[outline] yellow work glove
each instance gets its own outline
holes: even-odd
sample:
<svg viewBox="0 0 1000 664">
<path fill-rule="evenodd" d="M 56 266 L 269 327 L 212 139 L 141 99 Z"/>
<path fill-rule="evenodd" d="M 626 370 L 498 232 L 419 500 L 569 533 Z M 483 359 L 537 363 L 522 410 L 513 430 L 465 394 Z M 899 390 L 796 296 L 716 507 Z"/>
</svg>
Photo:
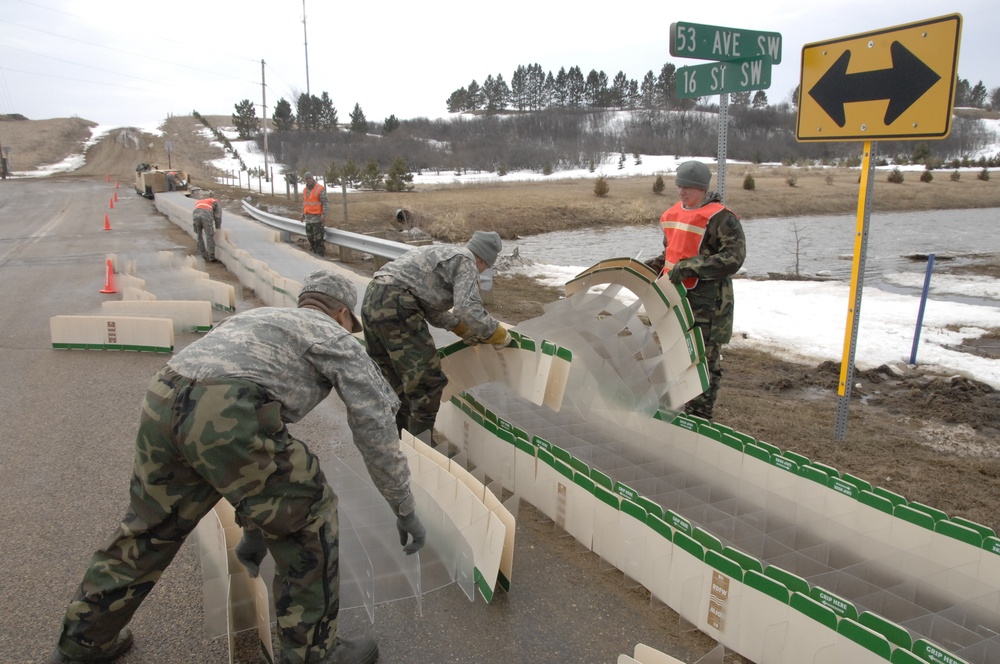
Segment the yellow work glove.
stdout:
<svg viewBox="0 0 1000 664">
<path fill-rule="evenodd" d="M 513 340 L 506 328 L 502 324 L 498 324 L 497 328 L 491 336 L 486 339 L 486 343 L 492 344 L 494 348 L 499 349 L 505 348 L 510 346 L 513 344 Z"/>
<path fill-rule="evenodd" d="M 451 331 L 456 335 L 464 339 L 469 333 L 469 329 L 467 325 L 460 321 Z"/>
</svg>

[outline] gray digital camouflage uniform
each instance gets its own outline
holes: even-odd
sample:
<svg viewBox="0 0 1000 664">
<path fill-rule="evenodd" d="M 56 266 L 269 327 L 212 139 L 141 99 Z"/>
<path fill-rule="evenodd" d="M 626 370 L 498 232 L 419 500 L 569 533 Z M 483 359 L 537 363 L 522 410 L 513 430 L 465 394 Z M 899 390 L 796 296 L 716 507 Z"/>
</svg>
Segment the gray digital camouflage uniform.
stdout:
<svg viewBox="0 0 1000 664">
<path fill-rule="evenodd" d="M 127 623 L 201 518 L 223 497 L 235 507 L 240 525 L 259 527 L 275 560 L 274 594 L 282 663 L 319 662 L 334 646 L 339 605 L 337 497 L 327 483 L 318 460 L 306 444 L 290 436 L 285 424 L 299 420 L 335 390 L 346 405 L 349 426 L 373 481 L 397 515 L 413 512 L 408 467 L 392 422 L 399 402 L 357 340 L 323 312 L 310 309 L 259 308 L 233 316 L 179 353 L 152 378 L 142 409 L 127 513 L 109 543 L 94 556 L 76 596 L 67 609 L 58 649 L 70 656 L 87 654 L 87 648 L 111 642 Z"/>
<path fill-rule="evenodd" d="M 674 269 L 680 269 L 683 276 L 698 276 L 698 283 L 686 294 L 695 319 L 695 326 L 701 330 L 706 350 L 706 361 L 710 376 L 709 389 L 686 404 L 685 411 L 712 420 L 714 407 L 722 380 L 721 346 L 729 342 L 732 335 L 734 311 L 734 295 L 732 277 L 741 267 L 746 255 L 746 243 L 744 233 L 738 216 L 727 208 L 714 215 L 709 221 L 697 255 L 678 262 Z M 655 258 L 645 263 L 659 272 L 663 269 L 665 258 L 663 251 Z M 708 192 L 701 205 L 722 201 L 721 196 L 714 192 Z"/>
<path fill-rule="evenodd" d="M 366 291 L 361 309 L 365 340 L 369 353 L 399 397 L 401 404 L 396 420 L 398 426 L 416 435 L 432 429 L 447 381 L 428 324 L 453 331 L 462 323 L 467 327 L 464 337 L 469 342 L 483 342 L 496 331 L 499 323 L 485 311 L 479 292 L 475 254 L 465 247 L 429 245 L 411 249 L 376 272 Z"/>
</svg>

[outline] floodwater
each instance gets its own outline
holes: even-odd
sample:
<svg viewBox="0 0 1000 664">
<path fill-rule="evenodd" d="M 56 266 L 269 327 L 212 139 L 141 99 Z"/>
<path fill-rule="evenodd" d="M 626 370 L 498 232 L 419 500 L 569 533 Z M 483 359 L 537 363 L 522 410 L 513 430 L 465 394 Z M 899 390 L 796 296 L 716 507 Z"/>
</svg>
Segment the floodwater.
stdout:
<svg viewBox="0 0 1000 664">
<path fill-rule="evenodd" d="M 971 256 L 1000 252 L 1000 208 L 965 209 L 871 214 L 865 256 L 865 285 L 901 292 L 914 290 L 889 283 L 882 277 L 898 273 L 926 273 L 926 254 L 936 254 L 936 263 L 948 260 L 950 264 L 969 263 Z M 795 273 L 798 262 L 798 274 L 850 281 L 857 224 L 856 214 L 846 215 L 751 219 L 742 221 L 747 241 L 747 255 L 743 269 L 747 277 L 766 276 L 770 273 Z M 643 226 L 620 227 L 607 231 L 589 229 L 549 233 L 504 242 L 504 254 L 518 248 L 521 257 L 541 264 L 587 267 L 610 257 L 629 257 L 645 260 L 662 250 L 662 232 L 656 223 Z"/>
</svg>

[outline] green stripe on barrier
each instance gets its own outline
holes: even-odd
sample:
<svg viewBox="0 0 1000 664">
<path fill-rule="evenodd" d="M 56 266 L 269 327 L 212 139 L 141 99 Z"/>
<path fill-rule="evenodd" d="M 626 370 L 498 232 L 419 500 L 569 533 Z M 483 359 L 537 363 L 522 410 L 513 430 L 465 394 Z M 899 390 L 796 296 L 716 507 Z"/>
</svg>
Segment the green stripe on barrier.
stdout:
<svg viewBox="0 0 1000 664">
<path fill-rule="evenodd" d="M 810 586 L 803 578 L 778 566 L 770 565 L 763 572 L 764 575 L 777 581 L 786 587 L 791 592 L 796 592 L 808 595 Z"/>
<path fill-rule="evenodd" d="M 590 473 L 591 478 L 598 484 L 608 489 L 614 489 L 614 482 L 610 476 L 595 468 L 591 468 Z"/>
<path fill-rule="evenodd" d="M 894 505 L 886 498 L 869 491 L 861 490 L 858 497 L 859 502 L 891 515 L 893 514 Z"/>
<path fill-rule="evenodd" d="M 1000 555 L 1000 538 L 992 536 L 984 539 L 983 548 L 988 551 L 995 554 Z"/>
<path fill-rule="evenodd" d="M 935 521 L 948 520 L 948 515 L 943 511 L 926 505 L 915 501 L 910 501 L 908 506 L 916 510 L 921 511 L 931 516 Z"/>
<path fill-rule="evenodd" d="M 674 531 L 666 521 L 653 514 L 648 514 L 646 520 L 646 524 L 649 528 L 669 541 L 673 540 Z"/>
<path fill-rule="evenodd" d="M 723 555 L 732 559 L 738 563 L 743 570 L 755 570 L 759 572 L 763 572 L 763 567 L 760 561 L 756 558 L 744 552 L 726 545 L 721 552 Z"/>
<path fill-rule="evenodd" d="M 821 462 L 814 461 L 810 463 L 814 467 L 822 471 L 832 478 L 840 478 L 840 472 L 833 467 Z"/>
<path fill-rule="evenodd" d="M 874 487 L 873 491 L 875 494 L 883 497 L 890 501 L 894 505 L 905 504 L 906 502 L 905 498 L 899 494 L 880 487 Z"/>
<path fill-rule="evenodd" d="M 803 477 L 828 487 L 828 485 L 830 478 L 825 472 L 811 466 L 801 466 L 799 469 L 799 476 Z"/>
<path fill-rule="evenodd" d="M 982 535 L 977 531 L 960 524 L 947 520 L 937 521 L 934 527 L 935 532 L 952 538 L 974 546 L 978 548 L 982 548 L 984 539 Z"/>
<path fill-rule="evenodd" d="M 690 554 L 700 561 L 704 561 L 704 548 L 696 540 L 682 532 L 678 531 L 674 533 L 673 541 L 676 546 Z"/>
<path fill-rule="evenodd" d="M 529 455 L 535 456 L 537 448 L 533 444 L 527 440 L 519 437 L 520 438 L 515 438 L 515 445 L 516 449 Z"/>
<path fill-rule="evenodd" d="M 923 639 L 918 639 L 913 645 L 912 652 L 926 661 L 932 664 L 969 664 L 966 660 L 962 659 L 939 647 Z"/>
<path fill-rule="evenodd" d="M 692 527 L 689 521 L 671 510 L 665 510 L 664 515 L 664 520 L 676 531 L 689 535 L 692 533 Z"/>
<path fill-rule="evenodd" d="M 933 531 L 935 522 L 932 516 L 922 511 L 917 510 L 907 505 L 896 505 L 893 510 L 893 516 L 895 517 Z"/>
<path fill-rule="evenodd" d="M 590 484 L 592 493 L 601 501 L 619 511 L 621 507 L 621 502 L 618 496 L 604 487 L 594 484 L 588 477 L 587 480 Z"/>
<path fill-rule="evenodd" d="M 643 506 L 643 507 L 647 513 L 655 515 L 659 518 L 663 518 L 663 510 L 662 506 L 648 498 L 640 495 L 637 499 L 638 503 Z"/>
<path fill-rule="evenodd" d="M 790 459 L 783 455 L 771 456 L 770 464 L 774 466 L 792 473 L 798 475 L 800 467 L 794 460 Z"/>
<path fill-rule="evenodd" d="M 781 454 L 785 457 L 795 462 L 799 467 L 808 466 L 811 462 L 809 458 L 805 456 L 790 450 L 786 450 Z"/>
<path fill-rule="evenodd" d="M 852 602 L 843 598 L 820 587 L 816 586 L 810 590 L 809 596 L 818 602 L 829 608 L 839 616 L 856 620 L 858 616 L 857 610 Z"/>
<path fill-rule="evenodd" d="M 699 527 L 694 527 L 692 534 L 692 537 L 708 550 L 711 550 L 721 554 L 723 550 L 723 546 L 719 538 Z"/>
<path fill-rule="evenodd" d="M 704 562 L 719 572 L 736 580 L 742 582 L 744 577 L 744 570 L 734 561 L 713 550 L 706 550 L 704 556 Z"/>
<path fill-rule="evenodd" d="M 982 535 L 984 539 L 991 536 L 997 536 L 993 529 L 965 518 L 964 517 L 954 516 L 951 521 L 977 531 Z"/>
<path fill-rule="evenodd" d="M 759 591 L 785 604 L 788 604 L 791 593 L 786 586 L 781 583 L 754 570 L 745 571 L 743 580 L 746 585 Z"/>
<path fill-rule="evenodd" d="M 732 435 L 720 432 L 720 442 L 729 447 L 741 453 L 744 451 L 744 444 L 740 439 Z"/>
<path fill-rule="evenodd" d="M 639 504 L 623 498 L 620 502 L 620 508 L 621 512 L 634 518 L 643 523 L 647 523 L 647 511 Z"/>
<path fill-rule="evenodd" d="M 638 499 L 639 493 L 624 483 L 616 482 L 613 487 L 614 492 L 628 500 L 635 501 Z"/>
<path fill-rule="evenodd" d="M 840 475 L 842 479 L 855 485 L 859 491 L 867 491 L 871 492 L 873 490 L 873 486 L 868 482 L 849 473 L 844 472 Z"/>
<path fill-rule="evenodd" d="M 888 641 L 898 647 L 910 650 L 912 647 L 912 639 L 908 630 L 875 613 L 865 611 L 859 615 L 858 622 L 863 625 L 887 638 Z"/>
<path fill-rule="evenodd" d="M 889 660 L 892 649 L 888 640 L 882 635 L 860 624 L 849 618 L 842 618 L 837 624 L 837 632 L 847 638 L 885 660 Z"/>
<path fill-rule="evenodd" d="M 854 499 L 858 499 L 859 491 L 855 485 L 840 478 L 831 478 L 829 484 L 830 488 L 837 492 Z"/>
<path fill-rule="evenodd" d="M 790 598 L 790 606 L 794 609 L 818 622 L 831 630 L 836 631 L 837 623 L 837 616 L 831 609 L 821 604 L 807 595 L 795 591 Z"/>
<path fill-rule="evenodd" d="M 745 444 L 744 451 L 748 456 L 770 463 L 771 453 L 764 448 L 755 444 Z"/>
</svg>

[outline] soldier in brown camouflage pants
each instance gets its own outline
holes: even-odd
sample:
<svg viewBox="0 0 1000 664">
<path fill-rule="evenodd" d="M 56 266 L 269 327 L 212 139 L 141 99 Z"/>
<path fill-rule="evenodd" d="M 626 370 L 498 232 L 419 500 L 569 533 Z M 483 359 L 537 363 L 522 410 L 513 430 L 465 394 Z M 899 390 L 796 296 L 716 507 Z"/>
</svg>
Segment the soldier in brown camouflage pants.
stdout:
<svg viewBox="0 0 1000 664">
<path fill-rule="evenodd" d="M 338 639 L 339 575 L 337 499 L 308 445 L 290 436 L 285 423 L 298 421 L 336 388 L 347 409 L 348 423 L 375 484 L 394 511 L 404 552 L 413 553 L 424 544 L 424 530 L 414 511 L 407 463 L 401 452 L 394 417 L 399 402 L 352 333 L 361 330 L 353 311 L 357 291 L 345 277 L 321 270 L 308 276 L 296 309 L 261 308 L 237 314 L 183 350 L 152 378 L 145 398 L 137 437 L 128 511 L 109 543 L 95 554 L 77 594 L 66 611 L 59 643 L 49 662 L 112 662 L 132 646 L 132 633 L 125 627 L 196 525 L 222 497 L 232 504 L 246 533 L 236 553 L 252 572 L 269 550 L 275 561 L 274 593 L 280 645 L 279 662 L 375 662 L 378 651 L 373 638 Z"/>
</svg>

